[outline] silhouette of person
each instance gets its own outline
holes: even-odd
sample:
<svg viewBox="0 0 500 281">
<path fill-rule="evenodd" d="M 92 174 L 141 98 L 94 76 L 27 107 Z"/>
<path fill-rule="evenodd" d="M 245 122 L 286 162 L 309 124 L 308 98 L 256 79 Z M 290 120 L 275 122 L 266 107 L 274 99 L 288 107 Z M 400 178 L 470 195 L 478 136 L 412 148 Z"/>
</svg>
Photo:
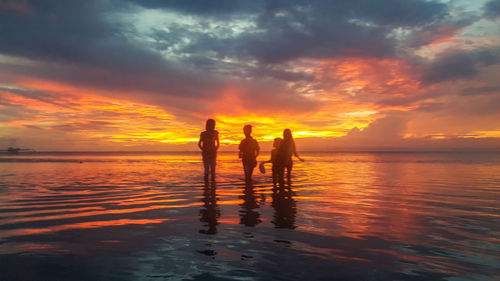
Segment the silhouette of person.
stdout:
<svg viewBox="0 0 500 281">
<path fill-rule="evenodd" d="M 255 139 L 251 137 L 252 129 L 252 125 L 244 125 L 243 131 L 245 135 L 245 139 L 240 142 L 239 149 L 239 156 L 242 160 L 245 177 L 245 182 L 250 182 L 252 178 L 253 171 L 257 164 L 256 159 L 259 153 L 260 149 L 258 143 Z"/>
<path fill-rule="evenodd" d="M 281 138 L 275 138 L 273 144 L 273 148 L 271 152 L 271 156 L 270 160 L 261 163 L 261 165 L 265 163 L 272 163 L 272 172 L 273 186 L 276 187 L 278 180 L 279 169 L 278 156 L 279 147 L 280 147 L 282 140 Z"/>
<path fill-rule="evenodd" d="M 259 203 L 258 205 L 255 194 L 254 188 L 250 182 L 246 182 L 243 193 L 240 197 L 245 201 L 241 205 L 242 209 L 240 211 L 240 224 L 243 224 L 247 226 L 254 226 L 262 222 L 259 212 L 253 210 L 259 208 Z"/>
<path fill-rule="evenodd" d="M 286 168 L 287 174 L 287 181 L 290 186 L 291 180 L 291 172 L 293 165 L 292 155 L 296 156 L 300 161 L 304 161 L 298 154 L 296 150 L 296 146 L 290 129 L 285 129 L 283 133 L 283 140 L 280 145 L 277 153 L 278 173 L 278 180 L 281 188 L 284 186 L 284 173 Z"/>
<path fill-rule="evenodd" d="M 272 206 L 275 210 L 272 223 L 274 224 L 276 228 L 283 228 L 292 229 L 296 228 L 295 222 L 296 212 L 296 201 L 293 197 L 294 193 L 291 189 L 273 189 L 273 197 Z"/>
<path fill-rule="evenodd" d="M 220 145 L 219 137 L 219 133 L 215 129 L 215 120 L 209 118 L 206 122 L 206 131 L 204 131 L 200 134 L 200 138 L 198 143 L 198 147 L 202 150 L 202 156 L 204 167 L 204 174 L 205 180 L 208 180 L 209 174 L 209 170 L 213 181 L 215 178 L 215 171 L 216 163 L 217 151 Z"/>
<path fill-rule="evenodd" d="M 215 181 L 205 181 L 203 192 L 203 197 L 201 201 L 204 203 L 202 208 L 199 213 L 200 215 L 200 221 L 206 223 L 209 229 L 203 229 L 198 232 L 205 234 L 216 234 L 217 230 L 218 218 L 220 218 L 220 211 L 217 206 L 217 202 L 216 188 Z"/>
</svg>

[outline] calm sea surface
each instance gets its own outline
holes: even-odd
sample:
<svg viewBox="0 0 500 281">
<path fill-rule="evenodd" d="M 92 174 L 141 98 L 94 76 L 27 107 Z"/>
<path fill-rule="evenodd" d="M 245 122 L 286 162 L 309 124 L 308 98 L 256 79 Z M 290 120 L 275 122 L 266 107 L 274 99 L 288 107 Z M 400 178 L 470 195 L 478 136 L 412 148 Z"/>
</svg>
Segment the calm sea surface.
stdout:
<svg viewBox="0 0 500 281">
<path fill-rule="evenodd" d="M 41 154 L 10 156 L 0 156 L 0 280 L 316 280 L 500 280 L 500 154 L 482 153 L 302 153 L 307 162 L 295 162 L 290 189 L 273 190 L 270 172 L 263 175 L 256 171 L 253 185 L 244 185 L 241 164 L 234 153 L 219 154 L 216 184 L 204 184 L 199 153 L 173 153 L 168 154 Z M 260 160 L 268 160 L 265 152 Z"/>
</svg>

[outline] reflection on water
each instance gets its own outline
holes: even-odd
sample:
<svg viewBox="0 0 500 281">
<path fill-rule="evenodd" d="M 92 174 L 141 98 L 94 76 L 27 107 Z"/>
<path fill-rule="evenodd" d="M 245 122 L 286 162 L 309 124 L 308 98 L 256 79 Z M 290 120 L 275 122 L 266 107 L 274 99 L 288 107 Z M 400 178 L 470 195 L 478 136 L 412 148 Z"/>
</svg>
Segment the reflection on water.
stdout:
<svg viewBox="0 0 500 281">
<path fill-rule="evenodd" d="M 259 208 L 257 198 L 253 184 L 250 182 L 246 182 L 243 191 L 243 195 L 238 196 L 244 201 L 241 205 L 240 216 L 240 224 L 248 226 L 255 226 L 261 222 L 260 215 L 257 209 Z"/>
<path fill-rule="evenodd" d="M 202 198 L 203 205 L 200 211 L 200 221 L 206 223 L 206 227 L 209 229 L 203 229 L 198 232 L 206 234 L 217 234 L 217 229 L 216 227 L 218 223 L 217 220 L 220 216 L 220 210 L 217 206 L 216 184 L 215 181 L 211 181 L 205 180 L 205 183 L 203 191 L 203 200 Z"/>
<path fill-rule="evenodd" d="M 293 185 L 273 189 L 271 175 L 255 174 L 253 183 L 245 185 L 238 158 L 231 154 L 219 154 L 217 182 L 204 182 L 201 156 L 193 153 L 166 154 L 38 154 L 0 157 L 0 280 L 199 280 L 223 278 L 231 280 L 494 280 L 500 277 L 500 155 L 479 153 L 313 153 L 303 155 L 307 162 L 294 165 Z"/>
<path fill-rule="evenodd" d="M 289 184 L 288 188 L 273 188 L 273 200 L 272 205 L 274 209 L 273 224 L 278 228 L 284 228 L 293 229 L 297 226 L 295 226 L 296 205 L 296 200 L 293 198 L 294 194 Z"/>
</svg>

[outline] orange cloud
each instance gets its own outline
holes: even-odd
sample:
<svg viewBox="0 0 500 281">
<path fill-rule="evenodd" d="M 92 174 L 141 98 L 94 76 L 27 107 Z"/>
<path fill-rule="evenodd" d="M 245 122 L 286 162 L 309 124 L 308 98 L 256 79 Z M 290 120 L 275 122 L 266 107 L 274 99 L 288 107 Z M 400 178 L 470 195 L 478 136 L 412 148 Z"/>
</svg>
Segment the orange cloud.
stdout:
<svg viewBox="0 0 500 281">
<path fill-rule="evenodd" d="M 42 135 L 49 139 L 55 136 L 90 143 L 87 147 L 105 145 L 119 149 L 126 147 L 154 146 L 160 149 L 165 145 L 189 144 L 190 149 L 197 149 L 195 144 L 204 126 L 204 120 L 211 117 L 217 120 L 217 128 L 221 133 L 221 142 L 225 145 L 235 145 L 243 138 L 242 127 L 246 124 L 254 125 L 254 136 L 260 141 L 271 141 L 276 137 L 281 137 L 283 129 L 290 128 L 297 139 L 335 138 L 345 136 L 352 132 L 363 130 L 392 111 L 411 112 L 420 107 L 417 102 L 400 103 L 391 101 L 395 99 L 417 99 L 426 93 L 420 82 L 412 76 L 410 67 L 403 62 L 391 59 L 359 58 L 342 58 L 333 60 L 306 60 L 290 63 L 290 70 L 312 74 L 316 79 L 293 93 L 304 96 L 304 101 L 310 100 L 316 102 L 314 109 L 300 111 L 300 103 L 294 111 L 286 112 L 275 103 L 265 107 L 248 106 L 249 89 L 235 82 L 226 86 L 217 97 L 207 99 L 204 105 L 210 114 L 191 112 L 180 118 L 164 107 L 123 98 L 116 98 L 120 93 L 82 87 L 40 79 L 12 77 L 8 83 L 13 83 L 12 91 L 5 87 L 0 92 L 1 110 L 7 112 L 15 112 L 15 116 L 1 119 L 0 126 L 6 129 L 0 137 L 14 137 L 18 135 L 28 138 Z M 498 137 L 498 128 L 482 128 L 463 130 L 463 121 L 443 129 L 447 121 L 443 119 L 437 122 L 430 116 L 419 114 L 419 120 L 410 120 L 401 135 L 407 138 L 431 136 L 435 138 L 450 138 L 458 136 L 483 138 Z M 270 96 L 277 94 L 286 97 L 288 93 L 277 93 L 263 87 L 259 89 Z M 424 97 L 427 102 L 439 102 L 431 97 Z M 290 82 L 289 87 L 299 89 L 295 82 Z M 266 94 L 257 102 L 265 102 Z"/>
<path fill-rule="evenodd" d="M 196 124 L 179 121 L 174 115 L 157 106 L 121 99 L 106 97 L 101 91 L 73 86 L 40 79 L 25 79 L 17 81 L 17 86 L 34 91 L 42 91 L 46 95 L 30 96 L 5 91 L 2 95 L 4 102 L 11 106 L 21 106 L 31 113 L 9 122 L 3 122 L 3 126 L 33 128 L 75 135 L 82 139 L 94 140 L 110 143 L 118 143 L 123 146 L 195 143 L 203 126 L 202 122 Z M 294 113 L 261 111 L 256 113 L 247 108 L 241 96 L 245 89 L 236 85 L 225 87 L 220 98 L 213 100 L 209 105 L 213 110 L 218 129 L 221 133 L 222 144 L 237 144 L 243 136 L 241 130 L 246 123 L 255 125 L 254 136 L 261 141 L 271 141 L 276 137 L 281 137 L 283 129 L 292 128 L 295 138 L 328 137 L 337 137 L 345 135 L 354 127 L 363 128 L 380 116 L 375 105 L 371 103 L 360 104 L 353 101 L 338 99 L 325 103 L 315 112 L 298 112 Z M 342 71 L 345 82 L 340 88 L 355 85 L 361 89 L 368 87 L 370 76 L 365 74 L 366 80 L 357 79 L 370 70 L 367 65 L 356 60 L 349 62 L 340 62 L 339 67 Z M 389 79 L 389 83 L 397 83 Z"/>
<path fill-rule="evenodd" d="M 26 89 L 42 91 L 49 94 L 45 95 L 31 96 L 2 91 L 2 102 L 9 106 L 23 107 L 24 114 L 15 120 L 2 122 L 3 126 L 10 127 L 23 127 L 57 131 L 62 131 L 67 134 L 77 135 L 83 139 L 99 139 L 106 142 L 137 143 L 182 143 L 194 141 L 198 132 L 180 121 L 176 121 L 173 115 L 156 106 L 120 99 L 115 99 L 92 93 L 91 89 L 82 89 L 63 84 L 40 80 L 25 80 L 18 84 Z"/>
</svg>

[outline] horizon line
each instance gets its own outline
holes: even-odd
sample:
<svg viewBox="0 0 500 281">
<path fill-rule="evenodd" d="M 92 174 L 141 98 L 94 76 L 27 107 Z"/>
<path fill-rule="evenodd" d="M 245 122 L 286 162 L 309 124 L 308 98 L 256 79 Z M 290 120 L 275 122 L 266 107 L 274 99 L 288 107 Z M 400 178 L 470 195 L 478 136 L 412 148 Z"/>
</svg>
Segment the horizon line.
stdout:
<svg viewBox="0 0 500 281">
<path fill-rule="evenodd" d="M 453 148 L 447 149 L 396 149 L 347 149 L 315 150 L 301 150 L 300 153 L 376 153 L 395 153 L 393 152 L 402 153 L 433 153 L 474 152 L 480 152 L 484 153 L 489 152 L 500 153 L 500 149 L 470 149 L 466 148 L 454 149 Z M 5 153 L 5 155 L 25 155 L 41 153 L 201 153 L 201 150 L 100 150 L 96 151 L 90 150 L 34 150 L 34 151 L 16 154 L 11 154 Z M 222 150 L 218 153 L 237 153 L 239 150 Z M 271 152 L 271 150 L 263 150 L 260 152 Z"/>
</svg>

